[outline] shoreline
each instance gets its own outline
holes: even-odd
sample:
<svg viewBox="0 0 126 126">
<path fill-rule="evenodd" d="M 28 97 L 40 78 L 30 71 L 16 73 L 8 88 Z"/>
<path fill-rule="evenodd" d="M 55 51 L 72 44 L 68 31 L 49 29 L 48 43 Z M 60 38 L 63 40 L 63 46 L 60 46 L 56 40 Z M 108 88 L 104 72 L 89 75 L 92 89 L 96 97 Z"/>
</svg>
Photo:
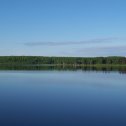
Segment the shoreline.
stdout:
<svg viewBox="0 0 126 126">
<path fill-rule="evenodd" d="M 43 66 L 47 67 L 45 66 L 49 67 L 47 66 L 54 67 L 52 66 L 56 67 L 54 66 L 68 67 L 126 67 L 126 64 L 75 64 L 77 65 L 73 64 L 0 64 L 0 66 L 32 66 L 30 67 L 35 66 L 41 66 L 45 67 Z"/>
</svg>

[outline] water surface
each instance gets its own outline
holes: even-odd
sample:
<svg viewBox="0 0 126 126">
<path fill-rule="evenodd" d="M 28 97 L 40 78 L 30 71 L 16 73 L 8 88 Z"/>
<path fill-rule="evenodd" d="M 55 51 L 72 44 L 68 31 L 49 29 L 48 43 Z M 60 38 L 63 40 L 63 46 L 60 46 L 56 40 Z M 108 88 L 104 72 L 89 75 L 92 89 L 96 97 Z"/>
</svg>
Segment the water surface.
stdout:
<svg viewBox="0 0 126 126">
<path fill-rule="evenodd" d="M 74 71 L 65 71 L 60 70 L 60 71 L 55 70 L 51 71 L 50 70 L 40 71 L 6 71 L 2 70 L 4 71 L 0 71 L 0 126 L 61 126 L 126 126 L 126 74 L 120 74 L 116 71 L 111 72 L 93 71 L 84 71 L 80 70 Z"/>
</svg>

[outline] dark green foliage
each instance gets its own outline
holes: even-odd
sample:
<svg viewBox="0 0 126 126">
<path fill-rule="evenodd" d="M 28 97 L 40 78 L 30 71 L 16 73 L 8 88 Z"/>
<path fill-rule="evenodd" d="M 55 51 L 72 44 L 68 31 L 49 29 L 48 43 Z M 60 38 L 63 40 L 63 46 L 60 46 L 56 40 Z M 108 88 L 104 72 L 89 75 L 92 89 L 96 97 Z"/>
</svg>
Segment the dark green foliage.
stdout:
<svg viewBox="0 0 126 126">
<path fill-rule="evenodd" d="M 117 56 L 113 57 L 91 57 L 93 58 L 89 57 L 90 58 L 86 57 L 51 57 L 35 56 L 0 56 L 0 64 L 3 65 L 1 64 L 16 65 L 36 65 L 36 64 L 40 65 L 44 64 L 53 65 L 71 65 L 75 66 L 80 65 L 87 65 L 104 64 L 111 64 L 109 65 L 114 64 L 125 65 L 126 63 L 126 57 L 115 57 Z"/>
</svg>

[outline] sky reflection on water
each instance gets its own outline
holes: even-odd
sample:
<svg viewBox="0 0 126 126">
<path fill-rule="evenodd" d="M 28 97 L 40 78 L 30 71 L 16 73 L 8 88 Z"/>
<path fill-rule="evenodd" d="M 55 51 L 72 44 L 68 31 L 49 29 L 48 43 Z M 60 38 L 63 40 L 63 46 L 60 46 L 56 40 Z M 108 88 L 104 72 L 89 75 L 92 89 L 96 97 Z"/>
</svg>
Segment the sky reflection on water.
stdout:
<svg viewBox="0 0 126 126">
<path fill-rule="evenodd" d="M 83 72 L 85 71 L 0 71 L 0 125 L 3 125 L 7 126 L 11 125 L 16 126 L 22 126 L 22 125 L 26 126 L 30 125 L 31 126 L 53 126 L 51 125 L 60 126 L 81 126 L 85 125 L 90 126 L 95 126 L 93 125 L 99 126 L 103 125 L 104 126 L 122 126 L 126 125 L 125 116 L 126 118 L 126 102 L 125 98 L 126 94 L 126 78 L 125 74 L 120 74 L 117 72 L 111 72 L 109 73 L 89 71 Z"/>
</svg>

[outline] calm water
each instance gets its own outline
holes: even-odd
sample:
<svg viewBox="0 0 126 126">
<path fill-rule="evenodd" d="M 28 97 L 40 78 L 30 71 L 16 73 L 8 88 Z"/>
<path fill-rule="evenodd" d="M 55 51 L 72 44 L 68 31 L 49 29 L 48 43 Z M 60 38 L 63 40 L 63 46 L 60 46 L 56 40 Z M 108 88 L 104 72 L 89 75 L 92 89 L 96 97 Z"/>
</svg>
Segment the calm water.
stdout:
<svg viewBox="0 0 126 126">
<path fill-rule="evenodd" d="M 113 72 L 105 73 L 107 72 L 84 71 L 78 71 L 0 71 L 0 126 L 126 126 L 126 74 L 120 74 L 117 72 Z"/>
</svg>

